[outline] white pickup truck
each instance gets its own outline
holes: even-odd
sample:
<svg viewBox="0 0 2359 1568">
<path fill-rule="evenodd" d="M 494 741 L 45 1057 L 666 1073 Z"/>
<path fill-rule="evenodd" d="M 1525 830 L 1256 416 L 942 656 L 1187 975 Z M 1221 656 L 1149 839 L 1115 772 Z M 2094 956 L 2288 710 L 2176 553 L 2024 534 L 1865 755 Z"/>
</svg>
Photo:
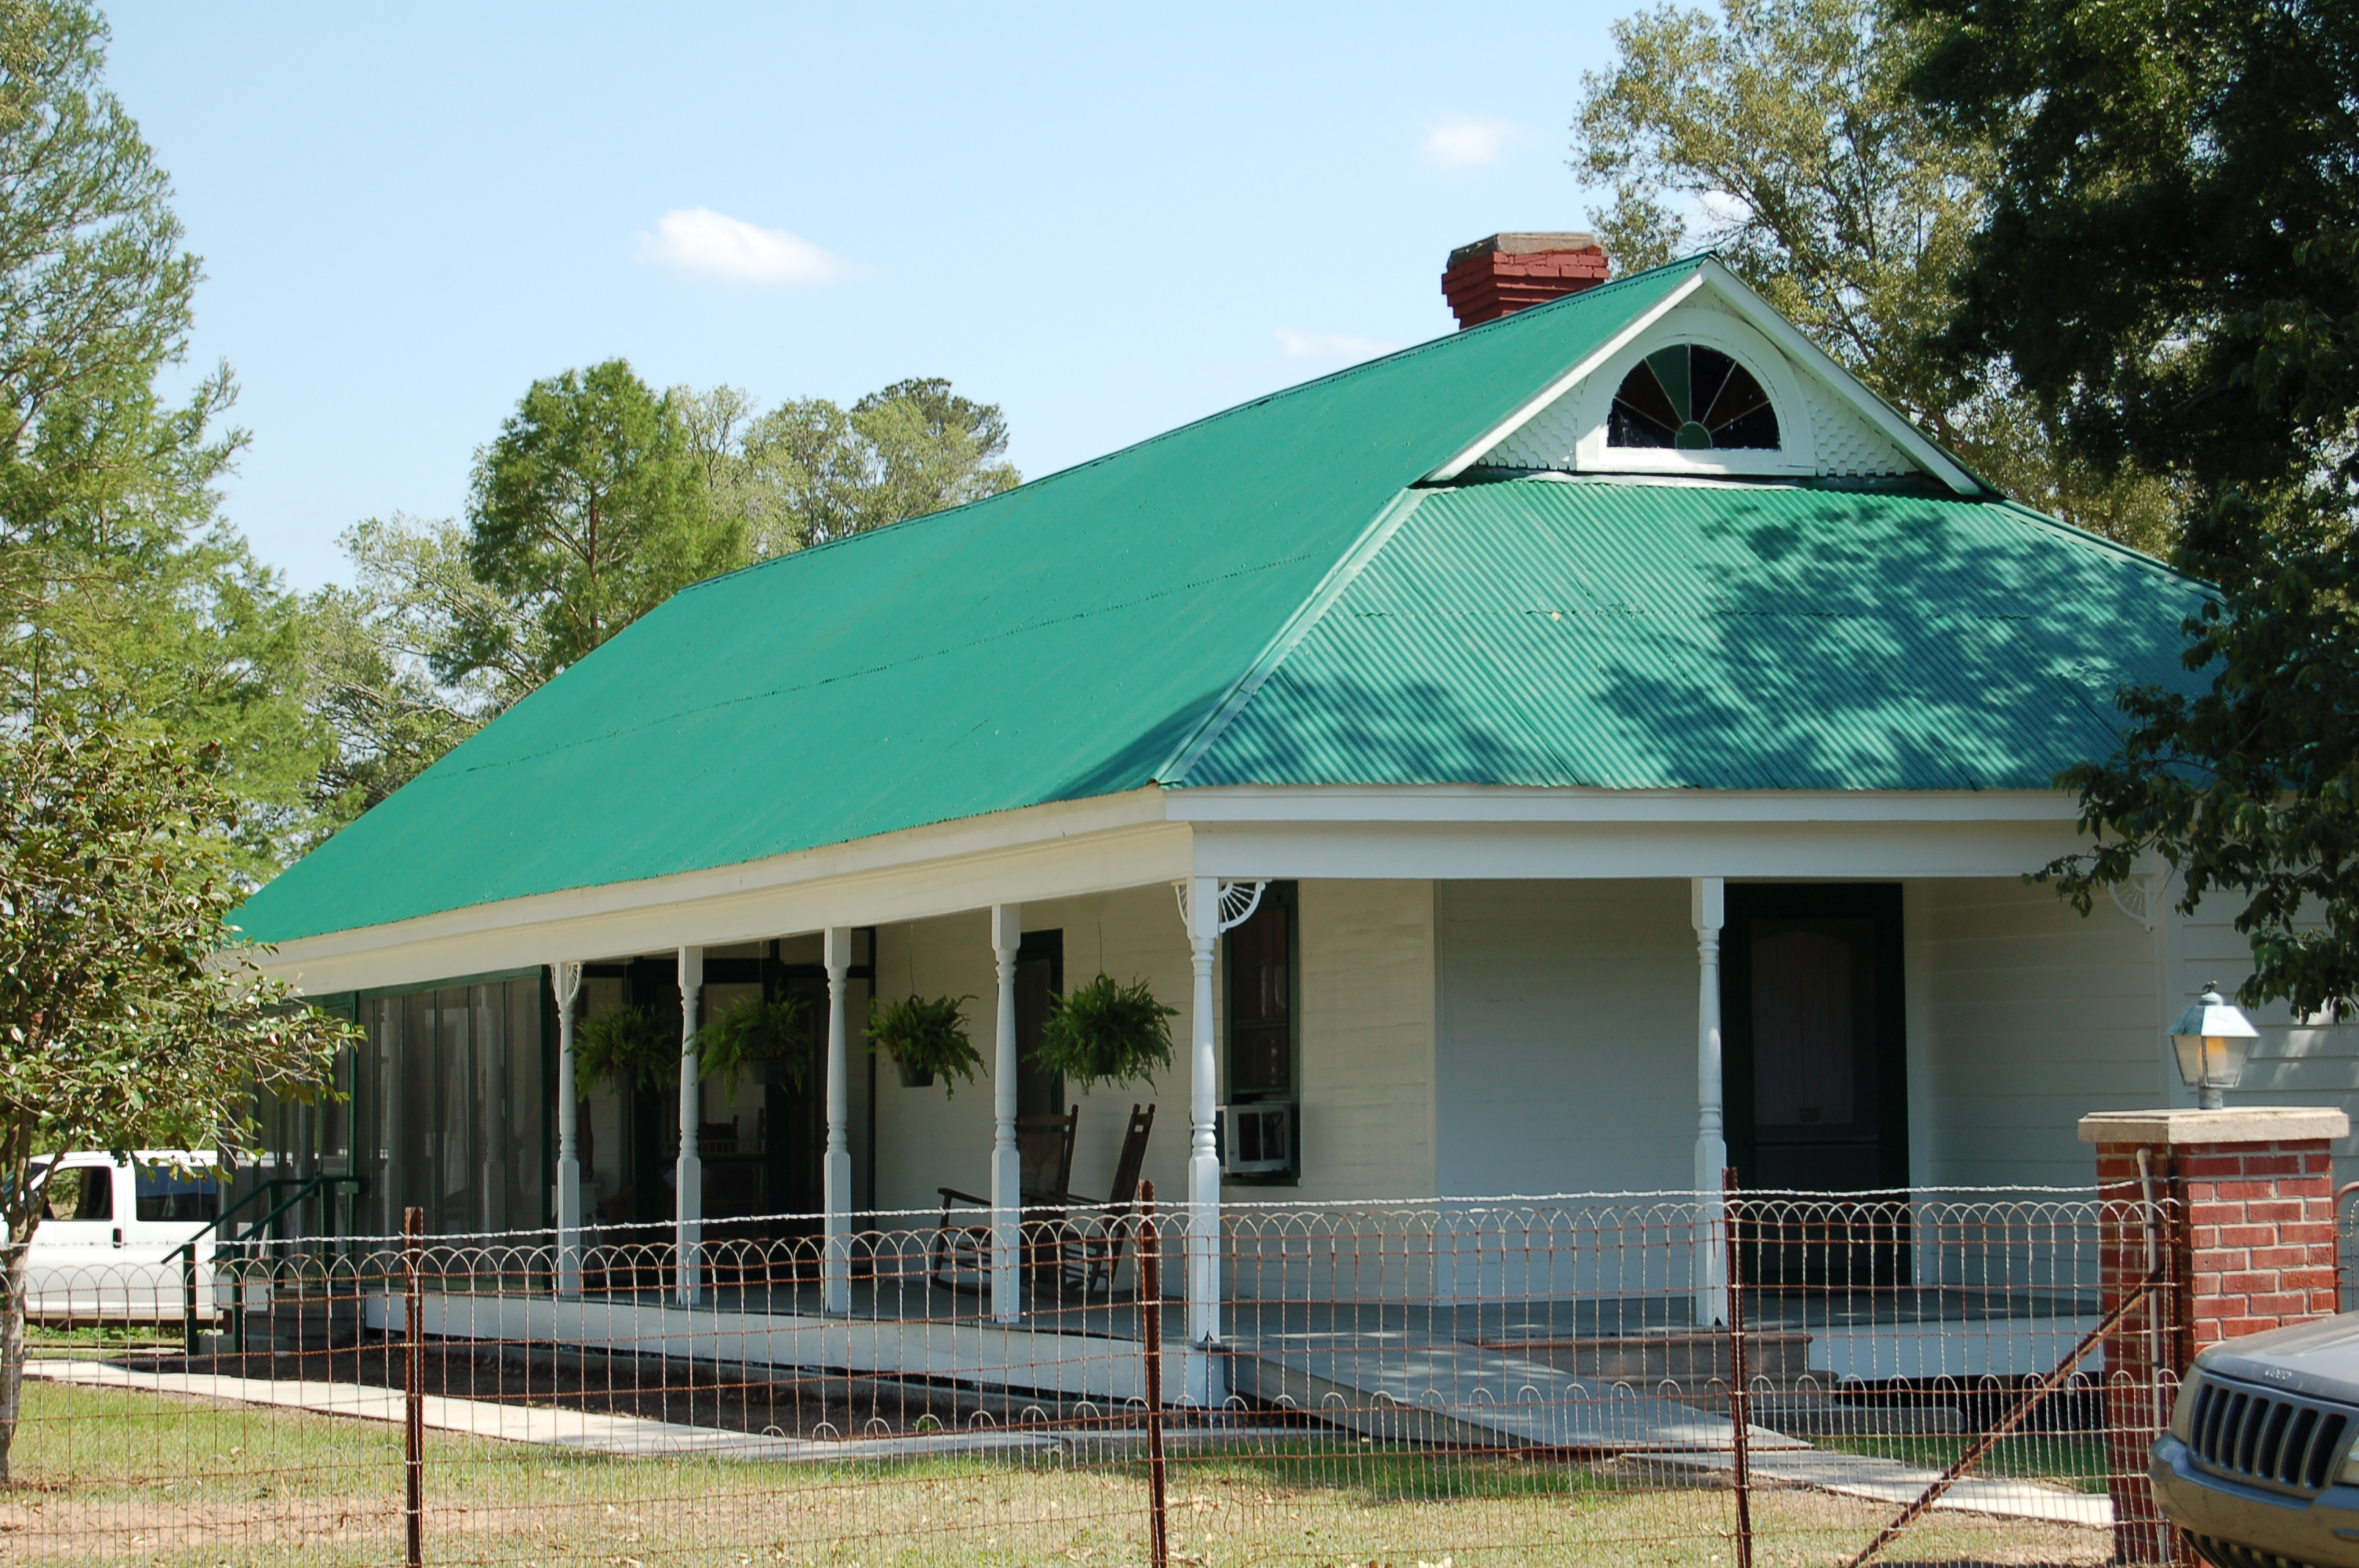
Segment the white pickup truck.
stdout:
<svg viewBox="0 0 2359 1568">
<path fill-rule="evenodd" d="M 184 1309 L 182 1264 L 170 1255 L 195 1238 L 199 1315 L 209 1320 L 213 1314 L 209 1226 L 218 1213 L 222 1196 L 214 1156 L 186 1152 L 141 1150 L 127 1162 L 103 1152 L 78 1151 L 37 1164 L 35 1181 L 41 1182 L 46 1209 L 27 1250 L 27 1315 L 49 1322 L 177 1322 Z"/>
</svg>

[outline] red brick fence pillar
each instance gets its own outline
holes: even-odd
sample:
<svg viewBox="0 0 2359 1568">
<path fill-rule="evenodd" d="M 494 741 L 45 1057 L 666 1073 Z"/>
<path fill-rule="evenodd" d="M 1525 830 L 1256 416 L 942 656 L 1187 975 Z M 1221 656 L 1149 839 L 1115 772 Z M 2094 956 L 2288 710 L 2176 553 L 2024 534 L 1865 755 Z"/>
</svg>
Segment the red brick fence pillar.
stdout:
<svg viewBox="0 0 2359 1568">
<path fill-rule="evenodd" d="M 2109 1444 L 2117 1562 L 2168 1563 L 2180 1560 L 2145 1480 L 2147 1447 L 2192 1357 L 2207 1345 L 2335 1312 L 2336 1256 L 2330 1143 L 2349 1133 L 2348 1117 L 2339 1109 L 2258 1108 L 2093 1113 L 2080 1121 L 2080 1139 L 2094 1145 L 2104 1218 L 2101 1247 L 2102 1310 L 2108 1314 L 2158 1263 L 2166 1281 L 2104 1343 Z"/>
</svg>

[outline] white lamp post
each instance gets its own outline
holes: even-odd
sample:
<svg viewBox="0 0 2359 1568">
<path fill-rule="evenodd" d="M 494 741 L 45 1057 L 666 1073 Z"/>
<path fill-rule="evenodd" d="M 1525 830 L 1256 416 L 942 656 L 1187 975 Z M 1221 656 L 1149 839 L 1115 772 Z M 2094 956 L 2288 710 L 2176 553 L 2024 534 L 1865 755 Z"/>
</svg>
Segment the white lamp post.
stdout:
<svg viewBox="0 0 2359 1568">
<path fill-rule="evenodd" d="M 2208 983 L 2202 995 L 2179 1016 L 2170 1032 L 2182 1080 L 2197 1093 L 2199 1109 L 2224 1109 L 2224 1091 L 2236 1086 L 2257 1031 L 2240 1009 L 2226 1001 L 2215 986 Z"/>
</svg>

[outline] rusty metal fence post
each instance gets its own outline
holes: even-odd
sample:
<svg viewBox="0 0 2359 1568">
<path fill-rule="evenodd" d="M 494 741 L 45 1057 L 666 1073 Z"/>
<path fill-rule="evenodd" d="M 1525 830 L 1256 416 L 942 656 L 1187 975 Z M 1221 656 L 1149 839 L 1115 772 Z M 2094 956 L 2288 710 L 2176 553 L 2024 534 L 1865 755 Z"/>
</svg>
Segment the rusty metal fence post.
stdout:
<svg viewBox="0 0 2359 1568">
<path fill-rule="evenodd" d="M 1150 1505 L 1150 1568 L 1168 1568 L 1168 1506 L 1164 1445 L 1161 1376 L 1160 1245 L 1156 1220 L 1153 1181 L 1146 1179 L 1139 1184 L 1138 1290 L 1143 1348 L 1148 1484 Z"/>
<path fill-rule="evenodd" d="M 1737 1172 L 1732 1167 L 1723 1170 L 1723 1207 L 1731 1356 L 1729 1405 L 1733 1433 L 1733 1477 L 1735 1498 L 1735 1568 L 1752 1568 L 1753 1556 L 1749 1450 L 1749 1390 L 1745 1343 L 1745 1306 L 1739 1214 L 1740 1184 Z"/>
<path fill-rule="evenodd" d="M 423 1390 L 422 1296 L 424 1215 L 422 1207 L 408 1207 L 404 1214 L 405 1314 L 404 1318 L 405 1454 L 407 1563 L 412 1568 L 419 1568 L 423 1562 L 422 1540 Z"/>
</svg>

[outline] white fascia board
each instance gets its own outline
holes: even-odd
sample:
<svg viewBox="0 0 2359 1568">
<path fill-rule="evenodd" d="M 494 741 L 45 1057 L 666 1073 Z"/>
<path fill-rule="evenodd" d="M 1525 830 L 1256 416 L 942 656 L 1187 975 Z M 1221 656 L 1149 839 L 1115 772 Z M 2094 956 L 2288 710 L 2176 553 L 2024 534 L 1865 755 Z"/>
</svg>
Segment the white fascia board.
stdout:
<svg viewBox="0 0 2359 1568">
<path fill-rule="evenodd" d="M 1960 494 L 1984 494 L 1984 487 L 1930 442 L 1920 432 L 1717 260 L 1706 260 L 1700 276 L 1739 314 L 1809 372 L 1813 373 L 1914 460 Z"/>
<path fill-rule="evenodd" d="M 828 928 L 930 917 L 993 905 L 1081 895 L 1183 878 L 1190 871 L 1190 828 L 1166 819 L 1166 792 L 1152 787 L 1103 797 L 1008 811 L 726 867 L 508 900 L 385 925 L 299 939 L 248 954 L 264 973 L 295 981 L 309 995 L 424 983 L 457 975 L 756 940 Z"/>
<path fill-rule="evenodd" d="M 1427 823 L 1726 823 L 1730 824 L 2076 822 L 2076 799 L 2060 791 L 1785 791 L 1620 790 L 1465 785 L 1407 786 L 1241 786 L 1178 789 L 1169 793 L 1168 815 L 1175 821 L 1212 824 Z"/>
<path fill-rule="evenodd" d="M 1701 876 L 1774 881 L 1895 881 L 1915 879 L 2015 879 L 2084 845 L 2070 821 L 2023 820 L 1974 822 L 1470 822 L 1195 823 L 1195 874 L 1230 879 L 1480 881 L 1686 879 Z"/>
<path fill-rule="evenodd" d="M 1427 476 L 1427 483 L 1451 481 L 1591 373 L 1664 315 L 1690 298 L 1704 285 L 1706 273 L 1701 268 L 1586 356 L 1549 383 L 1541 392 L 1484 432 L 1465 449 Z"/>
</svg>

